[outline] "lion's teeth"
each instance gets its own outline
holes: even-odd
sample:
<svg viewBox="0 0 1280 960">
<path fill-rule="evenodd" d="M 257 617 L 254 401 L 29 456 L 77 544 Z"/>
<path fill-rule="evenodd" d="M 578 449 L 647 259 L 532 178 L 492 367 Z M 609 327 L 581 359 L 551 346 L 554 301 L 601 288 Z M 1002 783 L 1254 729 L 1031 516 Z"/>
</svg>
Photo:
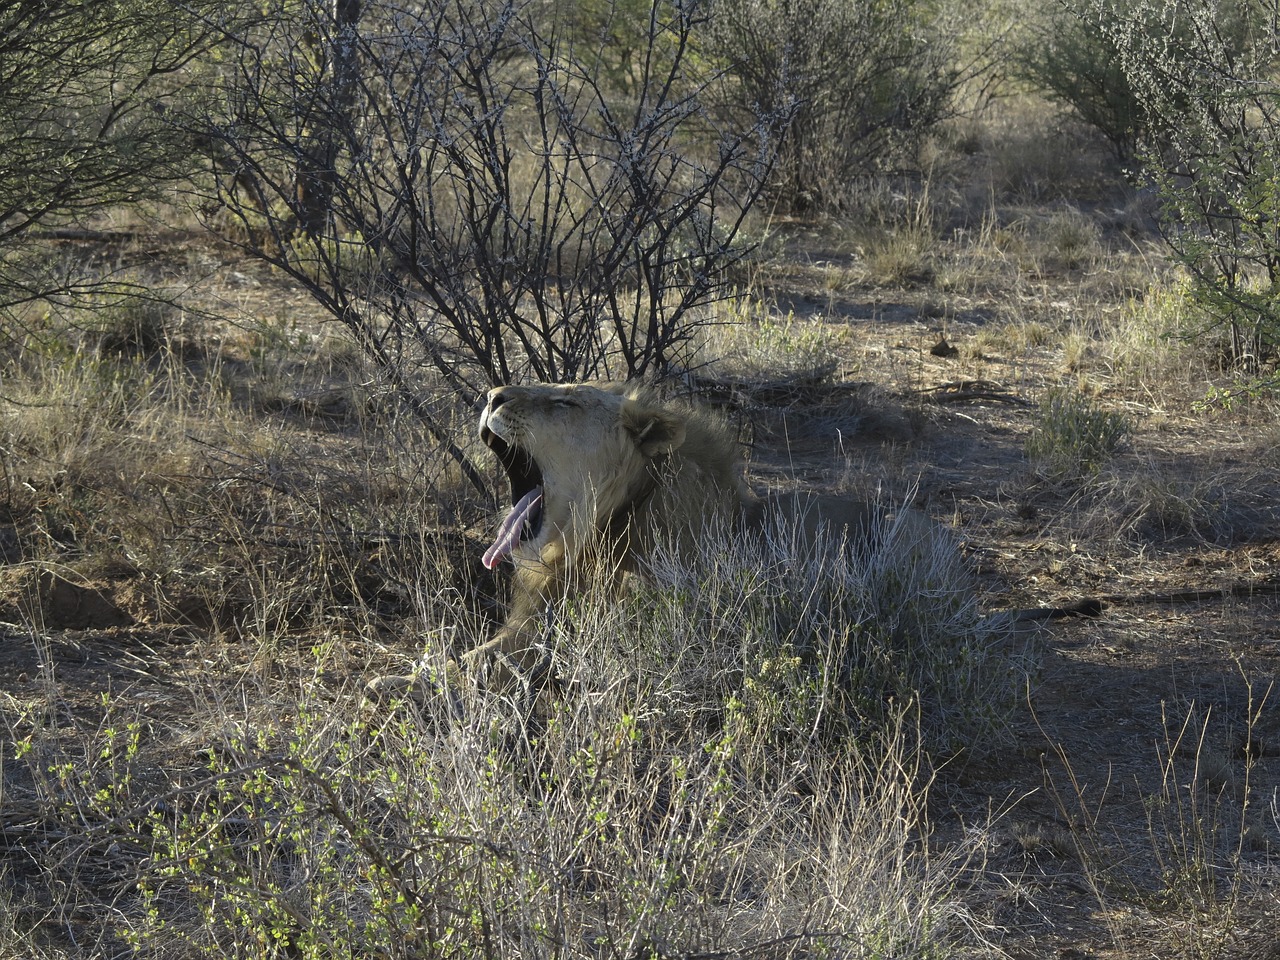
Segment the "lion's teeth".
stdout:
<svg viewBox="0 0 1280 960">
<path fill-rule="evenodd" d="M 519 544 L 525 523 L 536 517 L 542 501 L 542 488 L 538 485 L 528 492 L 512 509 L 500 526 L 494 543 L 488 548 L 483 557 L 485 568 L 492 569 Z"/>
</svg>

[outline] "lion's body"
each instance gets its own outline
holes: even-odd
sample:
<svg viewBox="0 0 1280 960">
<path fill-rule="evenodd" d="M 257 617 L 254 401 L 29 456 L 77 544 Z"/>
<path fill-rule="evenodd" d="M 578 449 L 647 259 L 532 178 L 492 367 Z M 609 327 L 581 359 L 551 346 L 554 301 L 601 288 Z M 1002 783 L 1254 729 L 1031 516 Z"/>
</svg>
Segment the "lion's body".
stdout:
<svg viewBox="0 0 1280 960">
<path fill-rule="evenodd" d="M 694 404 L 662 400 L 653 389 L 638 384 L 598 383 L 564 385 L 542 384 L 494 389 L 481 419 L 481 435 L 499 457 L 511 477 L 513 508 L 485 559 L 491 567 L 509 556 L 515 568 L 509 614 L 494 639 L 469 655 L 472 660 L 499 653 L 526 669 L 535 624 L 549 603 L 578 582 L 612 580 L 641 566 L 657 544 L 692 555 L 709 536 L 720 534 L 764 535 L 771 525 L 787 525 L 805 543 L 844 536 L 857 543 L 865 540 L 883 517 L 877 508 L 846 498 L 801 493 L 754 497 L 745 484 L 741 445 L 723 417 Z M 915 540 L 934 527 L 920 514 L 908 513 L 903 520 Z"/>
<path fill-rule="evenodd" d="M 539 625 L 551 603 L 578 588 L 617 585 L 629 571 L 643 570 L 656 551 L 695 562 L 723 545 L 724 536 L 769 541 L 800 561 L 820 551 L 857 550 L 875 577 L 885 578 L 902 597 L 964 588 L 968 576 L 950 531 L 914 509 L 891 510 L 849 498 L 801 492 L 754 496 L 746 486 L 741 446 L 724 418 L 695 404 L 664 400 L 651 388 L 633 384 L 606 382 L 589 384 L 540 384 L 493 389 L 480 419 L 480 435 L 502 463 L 510 479 L 513 506 L 483 560 L 491 568 L 509 559 L 514 567 L 509 611 L 493 639 L 469 652 L 464 659 L 473 667 L 490 667 L 489 680 L 501 686 L 536 672 Z M 1098 615 L 1098 601 L 1085 601 L 1069 607 L 1001 613 L 1004 622 Z M 380 695 L 427 696 L 433 687 L 412 675 L 376 677 L 369 689 Z"/>
</svg>

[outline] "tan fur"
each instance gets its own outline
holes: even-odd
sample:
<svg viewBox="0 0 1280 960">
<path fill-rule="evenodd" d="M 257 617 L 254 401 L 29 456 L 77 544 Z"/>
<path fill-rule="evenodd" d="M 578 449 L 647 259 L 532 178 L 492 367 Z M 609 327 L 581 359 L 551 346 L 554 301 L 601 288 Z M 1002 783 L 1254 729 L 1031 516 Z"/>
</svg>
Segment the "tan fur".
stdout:
<svg viewBox="0 0 1280 960">
<path fill-rule="evenodd" d="M 663 400 L 653 388 L 637 384 L 602 382 L 587 384 L 539 384 L 491 390 L 481 421 L 481 435 L 492 441 L 492 434 L 534 458 L 541 470 L 545 500 L 542 527 L 534 540 L 519 543 L 509 557 L 515 568 L 511 605 L 505 623 L 492 640 L 467 655 L 471 663 L 497 656 L 523 671 L 531 668 L 537 621 L 549 603 L 580 582 L 614 578 L 636 567 L 657 542 L 690 552 L 709 531 L 737 528 L 747 534 L 780 520 L 798 520 L 796 527 L 804 542 L 814 543 L 824 526 L 830 536 L 846 530 L 851 538 L 861 539 L 878 519 L 878 512 L 868 505 L 843 498 L 803 494 L 754 498 L 745 486 L 741 446 L 723 417 L 694 404 Z M 910 522 L 924 533 L 929 521 L 917 514 Z"/>
</svg>

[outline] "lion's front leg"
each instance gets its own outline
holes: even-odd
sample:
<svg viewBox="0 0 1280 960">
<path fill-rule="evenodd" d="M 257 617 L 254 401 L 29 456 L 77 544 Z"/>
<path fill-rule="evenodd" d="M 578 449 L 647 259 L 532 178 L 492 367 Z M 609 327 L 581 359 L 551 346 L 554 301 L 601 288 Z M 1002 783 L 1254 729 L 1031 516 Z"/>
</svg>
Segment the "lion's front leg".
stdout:
<svg viewBox="0 0 1280 960">
<path fill-rule="evenodd" d="M 403 674 L 384 674 L 376 676 L 366 682 L 365 689 L 366 696 L 376 701 L 384 701 L 399 698 L 423 705 L 441 695 L 447 686 L 448 668 L 452 661 L 447 661 L 443 672 L 430 666 L 433 659 L 437 665 L 441 659 L 424 652 L 423 656 L 415 665 L 411 672 Z M 445 627 L 428 633 L 428 639 L 437 641 L 437 649 L 444 650 L 450 646 L 457 631 L 457 627 Z"/>
<path fill-rule="evenodd" d="M 377 699 L 386 700 L 398 697 L 422 704 L 452 688 L 466 676 L 477 678 L 489 689 L 506 693 L 515 692 L 535 681 L 542 671 L 544 652 L 538 647 L 540 616 L 513 613 L 491 639 L 461 654 L 457 660 L 445 660 L 443 672 L 431 671 L 424 660 L 412 673 L 380 675 L 366 683 L 366 692 Z"/>
<path fill-rule="evenodd" d="M 561 583 L 548 565 L 517 566 L 513 580 L 511 605 L 503 625 L 490 640 L 466 652 L 461 659 L 461 667 L 473 675 L 484 678 L 490 688 L 506 690 L 535 681 L 543 669 L 546 656 L 540 644 L 545 611 L 550 603 L 562 592 Z"/>
</svg>

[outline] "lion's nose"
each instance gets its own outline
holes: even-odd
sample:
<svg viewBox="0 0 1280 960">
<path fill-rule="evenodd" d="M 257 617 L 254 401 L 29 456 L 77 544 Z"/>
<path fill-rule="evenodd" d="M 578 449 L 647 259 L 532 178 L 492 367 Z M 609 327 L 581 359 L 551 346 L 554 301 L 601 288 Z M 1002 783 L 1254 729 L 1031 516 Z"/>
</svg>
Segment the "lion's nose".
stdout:
<svg viewBox="0 0 1280 960">
<path fill-rule="evenodd" d="M 487 396 L 487 405 L 489 410 L 495 410 L 509 399 L 509 394 L 506 387 L 498 387 L 490 390 Z"/>
</svg>

